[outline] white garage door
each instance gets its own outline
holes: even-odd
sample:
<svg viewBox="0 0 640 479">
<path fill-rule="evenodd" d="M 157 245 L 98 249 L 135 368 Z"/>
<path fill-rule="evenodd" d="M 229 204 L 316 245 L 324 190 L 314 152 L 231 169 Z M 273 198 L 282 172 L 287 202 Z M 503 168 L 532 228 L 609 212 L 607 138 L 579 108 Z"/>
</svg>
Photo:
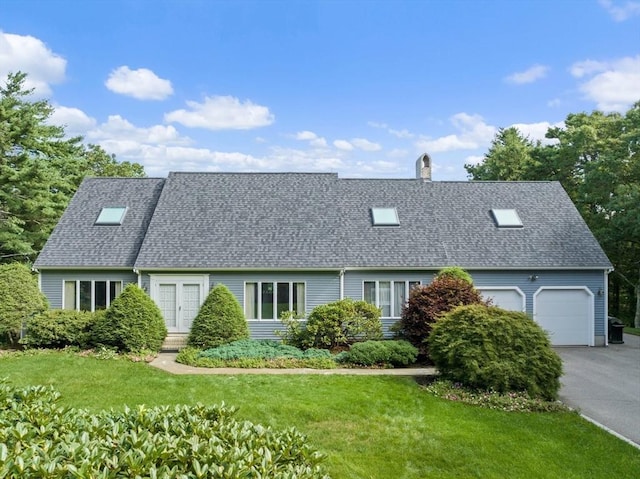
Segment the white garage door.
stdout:
<svg viewBox="0 0 640 479">
<path fill-rule="evenodd" d="M 525 311 L 524 294 L 517 288 L 478 288 L 483 298 L 492 300 L 492 305 L 497 306 L 503 309 L 514 311 Z"/>
<path fill-rule="evenodd" d="M 544 329 L 548 331 L 553 345 L 593 345 L 593 335 L 592 331 L 593 319 L 593 296 L 589 291 L 583 288 L 569 289 L 545 289 L 538 290 L 534 297 L 534 318 Z"/>
</svg>

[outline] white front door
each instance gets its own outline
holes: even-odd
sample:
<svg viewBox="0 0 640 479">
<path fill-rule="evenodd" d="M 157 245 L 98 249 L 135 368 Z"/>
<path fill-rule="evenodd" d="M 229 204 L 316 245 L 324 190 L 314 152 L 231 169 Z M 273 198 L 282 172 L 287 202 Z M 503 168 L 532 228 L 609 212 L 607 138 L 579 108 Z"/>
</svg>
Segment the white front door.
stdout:
<svg viewBox="0 0 640 479">
<path fill-rule="evenodd" d="M 205 293 L 208 289 L 208 279 L 207 275 L 191 276 L 173 276 L 151 275 L 151 295 L 160 308 L 169 332 L 188 333 L 194 320 L 205 297 Z"/>
</svg>

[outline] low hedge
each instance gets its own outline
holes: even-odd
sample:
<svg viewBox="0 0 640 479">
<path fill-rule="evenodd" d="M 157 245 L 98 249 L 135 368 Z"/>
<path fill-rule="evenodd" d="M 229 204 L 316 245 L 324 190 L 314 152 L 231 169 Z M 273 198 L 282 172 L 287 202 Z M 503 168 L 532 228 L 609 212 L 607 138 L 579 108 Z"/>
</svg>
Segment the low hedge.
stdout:
<svg viewBox="0 0 640 479">
<path fill-rule="evenodd" d="M 406 366 L 415 362 L 418 354 L 418 349 L 407 341 L 401 340 L 388 340 L 386 341 L 367 341 L 353 344 L 350 349 L 337 355 L 336 360 L 342 363 L 348 363 L 365 366 L 383 365 L 392 366 Z"/>
<path fill-rule="evenodd" d="M 141 406 L 135 409 L 94 413 L 56 405 L 60 395 L 51 388 L 38 386 L 19 389 L 0 382 L 0 477 L 13 479 L 91 477 L 105 479 L 128 477 L 167 478 L 226 478 L 267 477 L 277 479 L 328 479 L 321 466 L 324 457 L 308 445 L 305 437 L 293 429 L 278 431 L 234 418 L 235 409 L 226 406 L 180 405 L 148 408 Z"/>
<path fill-rule="evenodd" d="M 90 312 L 67 310 L 48 310 L 32 318 L 27 322 L 26 335 L 20 341 L 25 347 L 34 348 L 59 348 L 72 347 L 85 348 L 91 346 L 91 329 L 96 314 Z"/>
</svg>

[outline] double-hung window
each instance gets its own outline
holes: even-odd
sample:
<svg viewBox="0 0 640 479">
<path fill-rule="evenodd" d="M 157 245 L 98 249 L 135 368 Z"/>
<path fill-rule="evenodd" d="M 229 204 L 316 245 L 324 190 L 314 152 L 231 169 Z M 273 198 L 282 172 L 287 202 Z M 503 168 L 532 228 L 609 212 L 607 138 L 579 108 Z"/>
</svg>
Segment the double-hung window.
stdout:
<svg viewBox="0 0 640 479">
<path fill-rule="evenodd" d="M 381 308 L 381 317 L 388 318 L 401 318 L 402 308 L 407 302 L 410 290 L 414 287 L 420 285 L 420 281 L 364 281 L 363 288 L 363 299 L 367 302 Z"/>
<path fill-rule="evenodd" d="M 270 282 L 245 282 L 245 296 L 244 300 L 245 308 L 245 314 L 247 319 L 269 320 L 274 320 L 279 318 L 283 312 L 291 311 L 298 315 L 304 315 L 306 310 L 305 307 L 305 282 Z"/>
<path fill-rule="evenodd" d="M 108 280 L 104 281 L 64 280 L 63 303 L 63 309 L 71 310 L 90 311 L 94 311 L 108 308 L 113 300 L 119 295 L 122 289 L 122 281 L 114 281 Z"/>
</svg>

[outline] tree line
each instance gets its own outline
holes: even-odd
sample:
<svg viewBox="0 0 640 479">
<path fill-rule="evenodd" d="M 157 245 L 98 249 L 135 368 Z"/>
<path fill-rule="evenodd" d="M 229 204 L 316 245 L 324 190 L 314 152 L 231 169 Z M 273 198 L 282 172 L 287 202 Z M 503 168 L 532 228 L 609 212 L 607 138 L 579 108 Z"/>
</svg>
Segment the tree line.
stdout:
<svg viewBox="0 0 640 479">
<path fill-rule="evenodd" d="M 49 123 L 55 108 L 46 100 L 34 100 L 33 90 L 25 87 L 26 74 L 22 72 L 9 74 L 5 84 L 0 87 L 0 264 L 14 261 L 33 262 L 83 179 L 87 176 L 110 176 L 143 177 L 146 173 L 139 163 L 119 162 L 99 146 L 84 143 L 81 136 L 67 138 L 64 127 Z"/>
<path fill-rule="evenodd" d="M 610 259 L 615 268 L 610 277 L 610 288 L 609 302 L 611 314 L 627 320 L 634 319 L 635 328 L 640 326 L 640 100 L 624 114 L 600 112 L 568 114 L 563 127 L 549 127 L 545 136 L 550 142 L 532 141 L 514 127 L 500 129 L 494 138 L 484 160 L 478 164 L 466 164 L 465 168 L 471 180 L 555 180 L 561 183 Z"/>
</svg>

